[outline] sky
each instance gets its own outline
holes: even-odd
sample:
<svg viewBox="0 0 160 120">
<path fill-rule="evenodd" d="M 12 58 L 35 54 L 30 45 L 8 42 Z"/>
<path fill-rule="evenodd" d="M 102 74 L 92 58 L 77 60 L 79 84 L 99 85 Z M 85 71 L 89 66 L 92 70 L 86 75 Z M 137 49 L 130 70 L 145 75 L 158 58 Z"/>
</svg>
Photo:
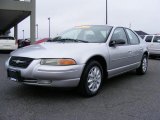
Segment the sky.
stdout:
<svg viewBox="0 0 160 120">
<path fill-rule="evenodd" d="M 48 37 L 49 31 L 48 17 L 52 18 L 51 19 L 51 38 L 67 29 L 80 25 L 104 25 L 106 22 L 106 0 L 36 0 L 36 22 L 39 26 L 39 38 L 43 38 Z M 160 17 L 159 13 L 160 9 L 159 4 L 160 6 L 160 0 L 108 0 L 108 25 L 117 26 L 122 26 L 127 27 L 131 26 L 131 29 L 136 30 L 141 30 L 151 34 L 160 33 Z M 30 34 L 30 19 L 29 17 L 26 19 L 18 25 L 19 29 L 19 38 L 22 38 L 22 30 L 26 31 L 25 32 L 25 38 L 29 38 Z M 12 28 L 12 33 L 10 34 L 13 34 L 13 30 Z"/>
</svg>

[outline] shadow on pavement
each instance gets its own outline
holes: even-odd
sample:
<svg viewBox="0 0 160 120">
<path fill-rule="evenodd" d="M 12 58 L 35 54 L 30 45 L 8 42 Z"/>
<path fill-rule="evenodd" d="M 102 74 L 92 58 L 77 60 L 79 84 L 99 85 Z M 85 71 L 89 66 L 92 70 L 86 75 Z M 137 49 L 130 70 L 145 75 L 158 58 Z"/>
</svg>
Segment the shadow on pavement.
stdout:
<svg viewBox="0 0 160 120">
<path fill-rule="evenodd" d="M 0 54 L 9 54 L 13 51 L 10 50 L 0 50 Z"/>
<path fill-rule="evenodd" d="M 12 94 L 16 95 L 16 97 L 24 98 L 45 99 L 54 99 L 61 98 L 59 99 L 66 98 L 70 99 L 77 98 L 84 98 L 78 92 L 77 88 L 62 88 L 46 87 L 37 86 L 21 85 L 16 84 L 11 87 L 10 88 L 11 95 Z M 105 81 L 101 91 L 100 92 L 97 96 L 106 91 L 112 87 L 118 86 L 125 82 L 129 82 L 130 78 L 132 78 L 136 76 L 136 73 L 133 71 L 130 72 L 110 79 L 109 79 Z"/>
<path fill-rule="evenodd" d="M 76 88 L 60 88 L 48 87 L 36 86 L 22 85 L 18 85 L 16 86 L 11 87 L 11 91 L 10 89 L 11 94 L 13 94 L 17 96 L 15 97 L 22 98 L 30 98 L 34 99 L 32 98 L 37 99 L 53 99 L 58 98 L 62 99 L 63 96 L 64 98 L 68 96 L 68 98 L 79 97 L 77 96 L 81 97 L 77 92 Z"/>
</svg>

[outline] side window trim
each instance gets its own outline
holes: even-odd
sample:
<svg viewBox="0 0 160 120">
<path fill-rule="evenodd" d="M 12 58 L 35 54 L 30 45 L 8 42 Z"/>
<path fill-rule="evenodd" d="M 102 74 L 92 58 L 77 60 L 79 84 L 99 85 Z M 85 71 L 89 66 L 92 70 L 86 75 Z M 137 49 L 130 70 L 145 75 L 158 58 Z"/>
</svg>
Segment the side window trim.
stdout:
<svg viewBox="0 0 160 120">
<path fill-rule="evenodd" d="M 153 34 L 151 42 L 152 44 L 155 37 Z"/>
<path fill-rule="evenodd" d="M 125 32 L 127 38 L 128 44 L 129 45 L 131 45 L 129 36 L 128 35 L 126 29 L 128 28 L 123 28 Z"/>
<path fill-rule="evenodd" d="M 125 28 L 125 32 L 128 40 L 128 44 L 131 45 L 132 45 L 128 34 L 127 33 L 126 29 L 127 29 L 129 28 Z"/>
</svg>

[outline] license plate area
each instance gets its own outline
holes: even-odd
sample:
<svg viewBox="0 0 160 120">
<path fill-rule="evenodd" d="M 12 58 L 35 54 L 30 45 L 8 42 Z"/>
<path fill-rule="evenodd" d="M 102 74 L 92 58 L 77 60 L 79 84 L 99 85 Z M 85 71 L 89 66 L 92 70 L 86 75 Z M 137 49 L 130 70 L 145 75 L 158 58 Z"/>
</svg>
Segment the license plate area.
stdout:
<svg viewBox="0 0 160 120">
<path fill-rule="evenodd" d="M 11 80 L 15 81 L 22 82 L 21 73 L 21 72 L 16 70 L 8 69 L 7 72 L 8 76 L 10 79 Z"/>
</svg>

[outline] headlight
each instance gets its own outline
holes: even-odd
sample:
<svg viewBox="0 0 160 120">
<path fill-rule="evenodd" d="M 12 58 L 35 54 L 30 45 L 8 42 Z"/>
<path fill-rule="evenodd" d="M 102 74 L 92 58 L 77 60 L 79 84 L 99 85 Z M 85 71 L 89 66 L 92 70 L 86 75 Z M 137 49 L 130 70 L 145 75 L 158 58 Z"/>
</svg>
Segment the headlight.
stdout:
<svg viewBox="0 0 160 120">
<path fill-rule="evenodd" d="M 65 66 L 72 65 L 76 65 L 76 61 L 72 59 L 42 59 L 40 64 L 43 65 L 57 66 Z"/>
</svg>

